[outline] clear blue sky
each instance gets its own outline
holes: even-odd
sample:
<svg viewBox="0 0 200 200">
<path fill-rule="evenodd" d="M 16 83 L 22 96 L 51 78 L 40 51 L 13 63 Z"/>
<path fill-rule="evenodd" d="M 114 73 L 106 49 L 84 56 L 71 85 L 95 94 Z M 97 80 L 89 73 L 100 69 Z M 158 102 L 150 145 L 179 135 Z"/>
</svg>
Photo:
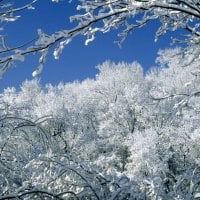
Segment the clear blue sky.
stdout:
<svg viewBox="0 0 200 200">
<path fill-rule="evenodd" d="M 42 84 L 49 83 L 56 84 L 60 82 L 67 82 L 77 80 L 81 80 L 94 77 L 97 72 L 95 66 L 107 60 L 118 62 L 119 61 L 131 62 L 135 60 L 142 64 L 145 70 L 153 66 L 157 53 L 158 49 L 169 47 L 170 36 L 168 35 L 163 37 L 156 43 L 154 43 L 154 35 L 158 26 L 158 22 L 153 22 L 148 26 L 134 32 L 130 35 L 128 37 L 122 45 L 120 49 L 114 42 L 117 38 L 117 31 L 113 31 L 112 33 L 103 34 L 99 34 L 95 41 L 87 46 L 84 45 L 84 37 L 78 37 L 65 48 L 59 60 L 54 60 L 52 54 L 49 56 L 43 72 L 40 76 L 41 82 Z M 21 13 L 22 17 L 16 22 L 5 25 L 5 30 L 4 34 L 6 35 L 8 44 L 12 46 L 18 45 L 28 41 L 37 36 L 37 29 L 39 28 L 43 29 L 46 34 L 51 34 L 62 29 L 68 29 L 72 26 L 69 21 L 69 16 L 76 12 L 76 6 L 73 2 L 70 4 L 65 0 L 60 3 L 52 3 L 51 0 L 40 0 L 35 6 L 36 10 L 28 10 Z M 28 56 L 23 64 L 20 62 L 16 63 L 16 66 L 9 70 L 0 81 L 0 90 L 2 91 L 4 88 L 14 86 L 18 88 L 25 79 L 31 80 L 32 78 L 31 74 L 38 65 L 38 56 Z M 16 5 L 21 5 L 30 1 L 26 0 L 14 0 Z"/>
</svg>

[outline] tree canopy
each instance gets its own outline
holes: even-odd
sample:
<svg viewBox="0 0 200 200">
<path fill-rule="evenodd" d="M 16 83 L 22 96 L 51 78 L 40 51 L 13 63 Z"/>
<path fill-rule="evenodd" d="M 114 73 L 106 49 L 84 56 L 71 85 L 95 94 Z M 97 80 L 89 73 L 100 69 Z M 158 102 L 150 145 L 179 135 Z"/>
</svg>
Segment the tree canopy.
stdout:
<svg viewBox="0 0 200 200">
<path fill-rule="evenodd" d="M 172 62 L 171 54 L 176 54 L 181 49 L 160 51 L 159 69 L 153 69 L 144 75 L 142 67 L 137 63 L 118 63 L 106 62 L 99 66 L 99 72 L 95 79 L 87 79 L 82 82 L 62 83 L 56 86 L 48 85 L 42 87 L 37 79 L 24 82 L 18 92 L 15 88 L 8 88 L 1 94 L 0 103 L 0 177 L 0 199 L 84 199 L 104 200 L 113 199 L 117 200 L 128 199 L 162 199 L 183 200 L 198 199 L 199 195 L 199 179 L 200 175 L 199 166 L 199 145 L 200 139 L 199 134 L 200 126 L 199 122 L 200 100 L 199 93 L 200 89 L 199 78 L 191 73 L 199 69 L 199 61 L 183 68 L 179 63 L 183 61 L 181 57 L 174 57 Z M 164 63 L 168 67 L 161 67 Z"/>
</svg>

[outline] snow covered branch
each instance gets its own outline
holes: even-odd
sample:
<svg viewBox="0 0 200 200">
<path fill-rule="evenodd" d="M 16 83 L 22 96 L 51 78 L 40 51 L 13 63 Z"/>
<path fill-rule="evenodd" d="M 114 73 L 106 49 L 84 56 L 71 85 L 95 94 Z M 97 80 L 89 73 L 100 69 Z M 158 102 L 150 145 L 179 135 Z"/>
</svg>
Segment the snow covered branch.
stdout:
<svg viewBox="0 0 200 200">
<path fill-rule="evenodd" d="M 76 27 L 70 30 L 62 30 L 52 34 L 53 35 L 48 35 L 42 32 L 42 30 L 38 30 L 38 37 L 25 44 L 18 47 L 8 48 L 4 38 L 2 38 L 2 47 L 0 50 L 0 75 L 2 76 L 11 66 L 16 61 L 23 61 L 26 55 L 36 53 L 42 54 L 39 60 L 39 65 L 33 73 L 33 76 L 37 76 L 42 72 L 44 64 L 47 58 L 50 48 L 54 48 L 54 58 L 58 59 L 64 48 L 68 44 L 78 35 L 82 35 L 86 36 L 85 45 L 87 45 L 95 39 L 97 32 L 106 33 L 114 29 L 118 29 L 122 26 L 122 32 L 119 32 L 119 44 L 121 44 L 128 34 L 136 29 L 147 25 L 149 21 L 156 20 L 160 21 L 161 25 L 156 34 L 156 40 L 162 35 L 169 31 L 175 31 L 179 29 L 183 29 L 189 32 L 184 41 L 190 47 L 199 49 L 200 39 L 200 5 L 198 0 L 173 0 L 169 1 L 161 0 L 156 1 L 152 0 L 145 1 L 133 0 L 110 0 L 106 1 L 100 0 L 82 0 L 77 7 L 78 13 L 80 9 L 80 14 L 75 15 L 70 17 L 70 20 L 78 22 Z M 32 3 L 21 8 L 15 9 L 12 11 L 16 12 L 26 8 L 30 8 L 35 1 L 30 2 Z M 198 52 L 196 56 L 200 55 Z"/>
<path fill-rule="evenodd" d="M 60 197 L 59 198 L 60 194 L 54 194 L 48 191 L 39 189 L 34 189 L 32 190 L 24 191 L 17 194 L 14 193 L 9 195 L 2 196 L 2 198 L 0 195 L 0 200 L 18 199 L 24 198 L 25 195 L 26 197 L 30 195 L 30 196 L 32 195 L 34 196 L 41 195 L 45 198 L 46 197 L 50 197 L 56 200 L 63 200 L 65 199 Z M 73 192 L 65 192 L 67 193 L 74 194 Z M 77 196 L 75 195 L 74 195 L 75 197 Z M 76 199 L 78 199 L 77 197 Z"/>
<path fill-rule="evenodd" d="M 6 22 L 13 22 L 17 20 L 20 16 L 21 15 L 16 16 L 16 13 L 20 12 L 27 9 L 34 9 L 33 4 L 34 4 L 38 1 L 36 0 L 31 0 L 30 3 L 27 4 L 23 6 L 15 8 L 13 8 L 13 4 L 12 2 L 8 3 L 10 2 L 5 2 L 4 4 L 4 2 L 0 4 L 0 19 L 1 23 Z M 2 26 L 1 29 L 3 28 Z"/>
</svg>

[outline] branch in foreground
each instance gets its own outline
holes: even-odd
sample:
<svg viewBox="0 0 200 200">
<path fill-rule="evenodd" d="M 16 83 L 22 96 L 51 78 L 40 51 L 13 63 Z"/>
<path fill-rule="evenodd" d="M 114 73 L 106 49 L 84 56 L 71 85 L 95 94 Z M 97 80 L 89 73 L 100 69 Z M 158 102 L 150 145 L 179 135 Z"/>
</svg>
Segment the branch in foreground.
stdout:
<svg viewBox="0 0 200 200">
<path fill-rule="evenodd" d="M 64 200 L 64 199 L 60 197 L 59 198 L 60 194 L 55 194 L 45 190 L 33 189 L 34 190 L 25 191 L 17 194 L 13 194 L 15 193 L 9 195 L 0 197 L 0 200 L 16 199 L 20 199 L 25 196 L 33 194 L 37 194 L 35 195 L 39 194 L 46 195 L 50 197 L 54 197 L 52 198 L 59 200 Z M 76 198 L 76 196 L 73 192 L 69 192 L 69 193 L 74 195 Z"/>
<path fill-rule="evenodd" d="M 54 49 L 54 58 L 58 59 L 64 48 L 68 44 L 78 35 L 82 35 L 86 36 L 85 45 L 87 45 L 94 40 L 97 32 L 105 33 L 111 31 L 111 29 L 118 29 L 122 27 L 122 32 L 119 34 L 120 38 L 119 45 L 127 36 L 131 32 L 136 28 L 140 28 L 147 24 L 150 21 L 160 19 L 161 25 L 156 34 L 156 38 L 157 38 L 169 31 L 174 31 L 179 29 L 183 29 L 189 32 L 189 36 L 184 42 L 190 45 L 199 45 L 200 41 L 200 29 L 199 31 L 200 23 L 199 24 L 200 16 L 200 6 L 196 1 L 176 0 L 168 2 L 163 0 L 155 1 L 140 1 L 136 0 L 128 1 L 117 0 L 105 1 L 100 0 L 96 1 L 92 1 L 84 0 L 77 6 L 77 10 L 83 10 L 82 14 L 78 14 L 70 18 L 71 21 L 77 21 L 78 25 L 74 29 L 68 30 L 62 30 L 52 35 L 48 35 L 39 30 L 38 31 L 39 36 L 36 42 L 32 46 L 28 43 L 29 47 L 25 49 L 21 49 L 25 46 L 22 46 L 18 48 L 8 48 L 4 44 L 4 48 L 0 50 L 2 57 L 0 60 L 0 75 L 2 76 L 12 65 L 16 61 L 24 61 L 26 55 L 36 53 L 40 53 L 39 65 L 33 73 L 32 75 L 35 76 L 39 75 L 42 71 L 45 62 L 50 49 L 55 45 L 57 45 Z M 134 22 L 131 20 L 134 19 Z"/>
</svg>

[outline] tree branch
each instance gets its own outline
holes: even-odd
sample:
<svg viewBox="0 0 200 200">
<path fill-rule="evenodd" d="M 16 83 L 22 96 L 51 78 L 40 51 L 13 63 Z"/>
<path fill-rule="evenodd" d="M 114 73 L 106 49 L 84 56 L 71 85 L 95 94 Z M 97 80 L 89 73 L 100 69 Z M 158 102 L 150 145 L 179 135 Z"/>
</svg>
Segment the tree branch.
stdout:
<svg viewBox="0 0 200 200">
<path fill-rule="evenodd" d="M 26 191 L 16 194 L 14 193 L 6 196 L 2 196 L 1 195 L 0 200 L 17 199 L 19 198 L 19 199 L 24 196 L 26 196 L 32 194 L 44 194 L 54 198 L 54 199 L 61 200 L 65 200 L 62 198 L 58 196 L 61 194 L 55 194 L 45 190 L 34 189 L 32 190 Z M 66 192 L 64 193 L 68 193 L 72 194 L 72 192 Z"/>
</svg>

